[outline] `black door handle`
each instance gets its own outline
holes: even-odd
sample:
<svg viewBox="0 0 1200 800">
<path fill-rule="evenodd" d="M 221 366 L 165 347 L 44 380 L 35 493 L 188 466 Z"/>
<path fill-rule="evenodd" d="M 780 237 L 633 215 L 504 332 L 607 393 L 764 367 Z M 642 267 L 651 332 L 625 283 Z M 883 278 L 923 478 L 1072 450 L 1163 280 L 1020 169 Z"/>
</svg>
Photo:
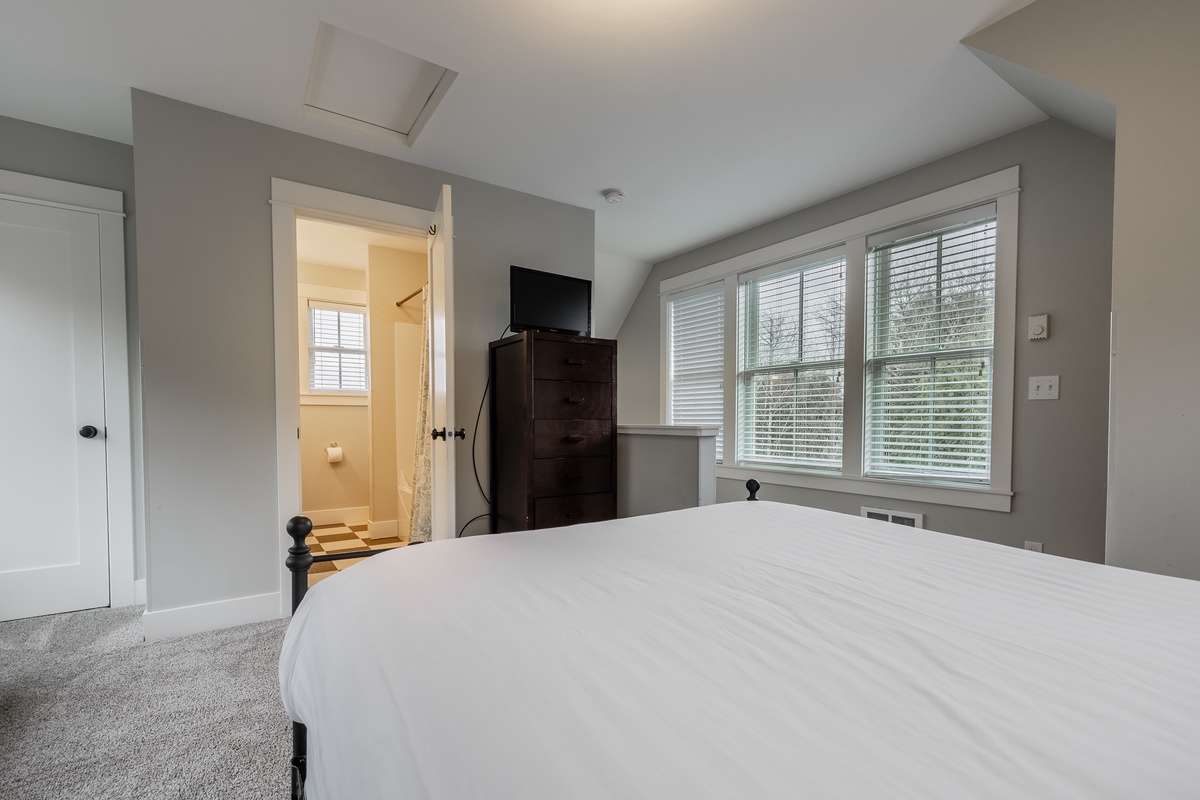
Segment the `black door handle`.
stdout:
<svg viewBox="0 0 1200 800">
<path fill-rule="evenodd" d="M 79 435 L 84 438 L 89 439 L 95 438 L 99 432 L 95 426 L 89 425 L 85 425 L 79 429 Z"/>
<path fill-rule="evenodd" d="M 465 428 L 461 428 L 453 432 L 453 437 L 459 439 L 464 439 L 465 441 L 466 433 Z"/>
<path fill-rule="evenodd" d="M 431 435 L 434 440 L 441 438 L 442 440 L 446 440 L 447 435 L 446 428 L 439 429 L 432 429 Z"/>
</svg>

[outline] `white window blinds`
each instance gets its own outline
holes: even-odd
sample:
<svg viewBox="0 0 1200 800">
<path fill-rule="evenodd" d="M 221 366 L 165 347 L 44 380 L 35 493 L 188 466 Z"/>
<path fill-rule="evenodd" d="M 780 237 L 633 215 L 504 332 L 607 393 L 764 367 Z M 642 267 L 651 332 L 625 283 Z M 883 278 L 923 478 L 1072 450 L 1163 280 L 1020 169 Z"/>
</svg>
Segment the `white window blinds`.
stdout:
<svg viewBox="0 0 1200 800">
<path fill-rule="evenodd" d="M 724 331 L 723 287 L 719 284 L 669 300 L 669 421 L 673 424 L 708 425 L 723 425 Z M 717 460 L 721 462 L 723 455 L 723 434 L 719 432 L 716 440 Z"/>
<path fill-rule="evenodd" d="M 311 392 L 343 392 L 364 393 L 368 390 L 365 326 L 365 312 L 309 301 L 309 383 Z"/>
<path fill-rule="evenodd" d="M 796 466 L 827 470 L 841 470 L 846 270 L 845 256 L 840 255 L 791 263 L 748 276 L 739 288 L 741 364 L 738 384 L 739 456 L 740 462 Z"/>
<path fill-rule="evenodd" d="M 996 251 L 995 205 L 990 204 L 902 231 L 871 238 L 867 275 L 864 475 L 876 477 L 915 478 L 982 484 L 989 482 L 990 458 Z"/>
</svg>

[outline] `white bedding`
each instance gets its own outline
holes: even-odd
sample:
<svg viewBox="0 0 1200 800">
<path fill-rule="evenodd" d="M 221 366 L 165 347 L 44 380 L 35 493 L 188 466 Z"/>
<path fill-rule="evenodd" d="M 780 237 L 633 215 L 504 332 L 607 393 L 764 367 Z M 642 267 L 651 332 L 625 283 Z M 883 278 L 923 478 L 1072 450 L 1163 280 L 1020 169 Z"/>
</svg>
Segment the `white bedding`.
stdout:
<svg viewBox="0 0 1200 800">
<path fill-rule="evenodd" d="M 290 716 L 309 725 L 309 798 L 437 800 L 668 800 L 788 798 L 1200 798 L 1200 583 L 1117 569 L 790 505 L 739 502 L 598 524 L 434 543 L 388 552 L 321 582 L 309 594 L 291 623 L 279 665 L 283 699 Z"/>
</svg>

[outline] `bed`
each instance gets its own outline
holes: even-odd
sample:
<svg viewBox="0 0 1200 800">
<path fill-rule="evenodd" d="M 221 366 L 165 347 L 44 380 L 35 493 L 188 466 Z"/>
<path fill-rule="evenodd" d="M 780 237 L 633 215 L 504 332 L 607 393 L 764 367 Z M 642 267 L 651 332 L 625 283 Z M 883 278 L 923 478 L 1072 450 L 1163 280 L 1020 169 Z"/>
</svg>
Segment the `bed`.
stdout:
<svg viewBox="0 0 1200 800">
<path fill-rule="evenodd" d="M 1114 568 L 809 508 L 766 502 L 741 502 L 564 528 L 438 542 L 383 553 L 314 586 L 294 614 L 281 655 L 280 676 L 284 707 L 308 737 L 307 798 L 424 800 L 697 800 L 703 798 L 1196 798 L 1200 791 L 1200 583 Z"/>
</svg>

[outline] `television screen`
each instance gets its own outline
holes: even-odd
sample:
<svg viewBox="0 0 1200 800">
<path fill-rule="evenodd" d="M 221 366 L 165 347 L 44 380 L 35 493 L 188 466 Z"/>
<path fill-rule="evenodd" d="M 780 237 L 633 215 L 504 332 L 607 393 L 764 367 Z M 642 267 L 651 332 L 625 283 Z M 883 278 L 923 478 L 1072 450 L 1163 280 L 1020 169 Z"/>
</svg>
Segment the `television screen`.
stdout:
<svg viewBox="0 0 1200 800">
<path fill-rule="evenodd" d="M 513 265 L 510 271 L 510 327 L 513 332 L 536 330 L 587 336 L 591 335 L 591 281 L 573 277 L 523 268 Z"/>
</svg>

